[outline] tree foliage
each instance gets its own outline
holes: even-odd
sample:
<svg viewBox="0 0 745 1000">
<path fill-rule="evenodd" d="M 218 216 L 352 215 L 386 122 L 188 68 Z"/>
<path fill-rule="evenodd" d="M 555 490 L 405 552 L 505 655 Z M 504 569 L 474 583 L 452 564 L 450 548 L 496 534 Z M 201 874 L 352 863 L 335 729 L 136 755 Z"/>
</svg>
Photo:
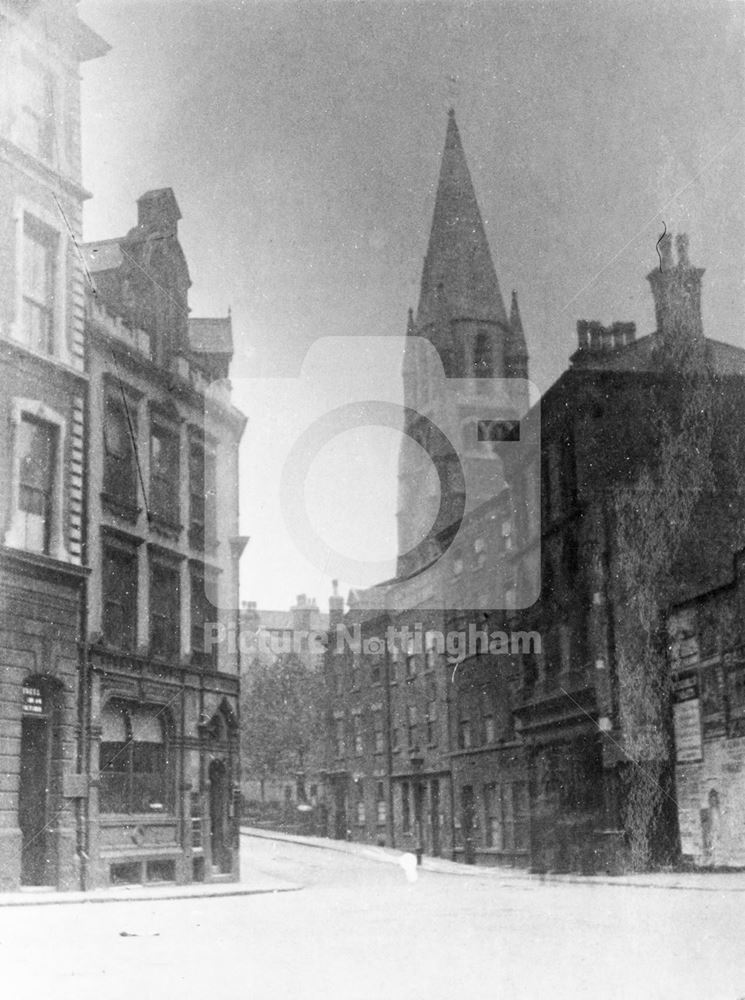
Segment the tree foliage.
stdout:
<svg viewBox="0 0 745 1000">
<path fill-rule="evenodd" d="M 255 660 L 247 673 L 241 692 L 241 721 L 244 769 L 248 776 L 260 779 L 296 772 L 312 765 L 312 753 L 322 742 L 322 675 L 309 667 L 293 654 L 285 654 L 272 663 Z"/>
</svg>

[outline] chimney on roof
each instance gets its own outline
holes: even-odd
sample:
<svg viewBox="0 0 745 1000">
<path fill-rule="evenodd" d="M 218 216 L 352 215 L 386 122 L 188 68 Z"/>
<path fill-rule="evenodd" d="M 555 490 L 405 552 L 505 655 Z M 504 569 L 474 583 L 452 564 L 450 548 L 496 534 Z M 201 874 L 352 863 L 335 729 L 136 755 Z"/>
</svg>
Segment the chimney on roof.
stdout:
<svg viewBox="0 0 745 1000">
<path fill-rule="evenodd" d="M 578 350 L 582 352 L 602 352 L 615 351 L 631 344 L 636 339 L 636 327 L 634 322 L 615 322 L 607 328 L 597 321 L 578 320 L 577 325 Z"/>
<path fill-rule="evenodd" d="M 138 212 L 138 226 L 145 230 L 158 232 L 163 235 L 176 236 L 178 222 L 181 218 L 181 214 L 173 192 L 171 188 L 164 188 L 146 192 L 137 200 Z"/>
<path fill-rule="evenodd" d="M 329 598 L 329 626 L 331 630 L 335 629 L 337 625 L 341 624 L 344 616 L 344 599 L 338 593 L 338 580 L 334 579 L 332 582 L 332 594 Z"/>
<path fill-rule="evenodd" d="M 701 280 L 705 270 L 691 266 L 689 255 L 689 242 L 687 234 L 679 234 L 676 239 L 677 265 L 673 259 L 671 234 L 667 234 L 659 243 L 660 266 L 652 270 L 647 277 L 654 297 L 657 333 L 664 338 L 672 336 L 684 336 L 694 339 L 703 338 L 701 310 Z"/>
</svg>

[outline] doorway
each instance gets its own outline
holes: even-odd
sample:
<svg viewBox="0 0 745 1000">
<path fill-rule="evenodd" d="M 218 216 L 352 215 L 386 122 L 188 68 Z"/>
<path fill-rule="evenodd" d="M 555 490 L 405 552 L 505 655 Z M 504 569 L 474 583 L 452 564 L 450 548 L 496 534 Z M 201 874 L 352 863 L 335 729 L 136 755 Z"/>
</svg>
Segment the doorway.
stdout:
<svg viewBox="0 0 745 1000">
<path fill-rule="evenodd" d="M 461 796 L 461 819 L 464 853 L 464 860 L 466 864 L 475 864 L 474 833 L 474 795 L 472 786 L 467 785 L 462 787 Z"/>
<path fill-rule="evenodd" d="M 210 798 L 210 824 L 211 856 L 213 873 L 224 873 L 231 871 L 231 856 L 229 834 L 227 774 L 223 761 L 213 760 L 209 768 Z"/>
<path fill-rule="evenodd" d="M 335 782 L 334 803 L 334 837 L 338 840 L 347 840 L 347 802 L 346 785 L 340 781 Z"/>
<path fill-rule="evenodd" d="M 53 874 L 49 870 L 48 850 L 49 794 L 51 753 L 50 722 L 46 714 L 23 715 L 21 726 L 20 772 L 18 815 L 22 841 L 21 883 L 25 885 L 45 885 L 54 882 Z"/>
<path fill-rule="evenodd" d="M 433 779 L 431 783 L 430 794 L 430 815 L 431 837 L 431 852 L 433 856 L 440 857 L 440 791 L 438 779 Z"/>
</svg>

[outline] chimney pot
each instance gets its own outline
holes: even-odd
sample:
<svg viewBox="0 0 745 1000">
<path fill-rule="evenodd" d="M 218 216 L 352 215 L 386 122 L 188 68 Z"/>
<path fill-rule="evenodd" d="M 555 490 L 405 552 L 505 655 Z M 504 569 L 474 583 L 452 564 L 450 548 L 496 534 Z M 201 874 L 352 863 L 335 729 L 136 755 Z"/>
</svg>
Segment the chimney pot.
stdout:
<svg viewBox="0 0 745 1000">
<path fill-rule="evenodd" d="M 676 246 L 678 257 L 678 263 L 680 267 L 690 267 L 689 252 L 689 238 L 687 234 L 680 233 L 676 239 Z"/>
</svg>

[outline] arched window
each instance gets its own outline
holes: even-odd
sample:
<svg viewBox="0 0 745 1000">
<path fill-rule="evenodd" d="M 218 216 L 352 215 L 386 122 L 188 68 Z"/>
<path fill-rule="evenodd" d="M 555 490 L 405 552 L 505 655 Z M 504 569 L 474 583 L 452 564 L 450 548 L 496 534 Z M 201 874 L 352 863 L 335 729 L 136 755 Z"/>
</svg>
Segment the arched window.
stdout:
<svg viewBox="0 0 745 1000">
<path fill-rule="evenodd" d="M 170 774 L 167 735 L 163 710 L 157 706 L 140 706 L 121 701 L 110 701 L 102 713 L 102 738 L 100 754 L 100 787 L 99 808 L 102 813 L 145 813 L 166 811 L 171 803 Z"/>
</svg>

